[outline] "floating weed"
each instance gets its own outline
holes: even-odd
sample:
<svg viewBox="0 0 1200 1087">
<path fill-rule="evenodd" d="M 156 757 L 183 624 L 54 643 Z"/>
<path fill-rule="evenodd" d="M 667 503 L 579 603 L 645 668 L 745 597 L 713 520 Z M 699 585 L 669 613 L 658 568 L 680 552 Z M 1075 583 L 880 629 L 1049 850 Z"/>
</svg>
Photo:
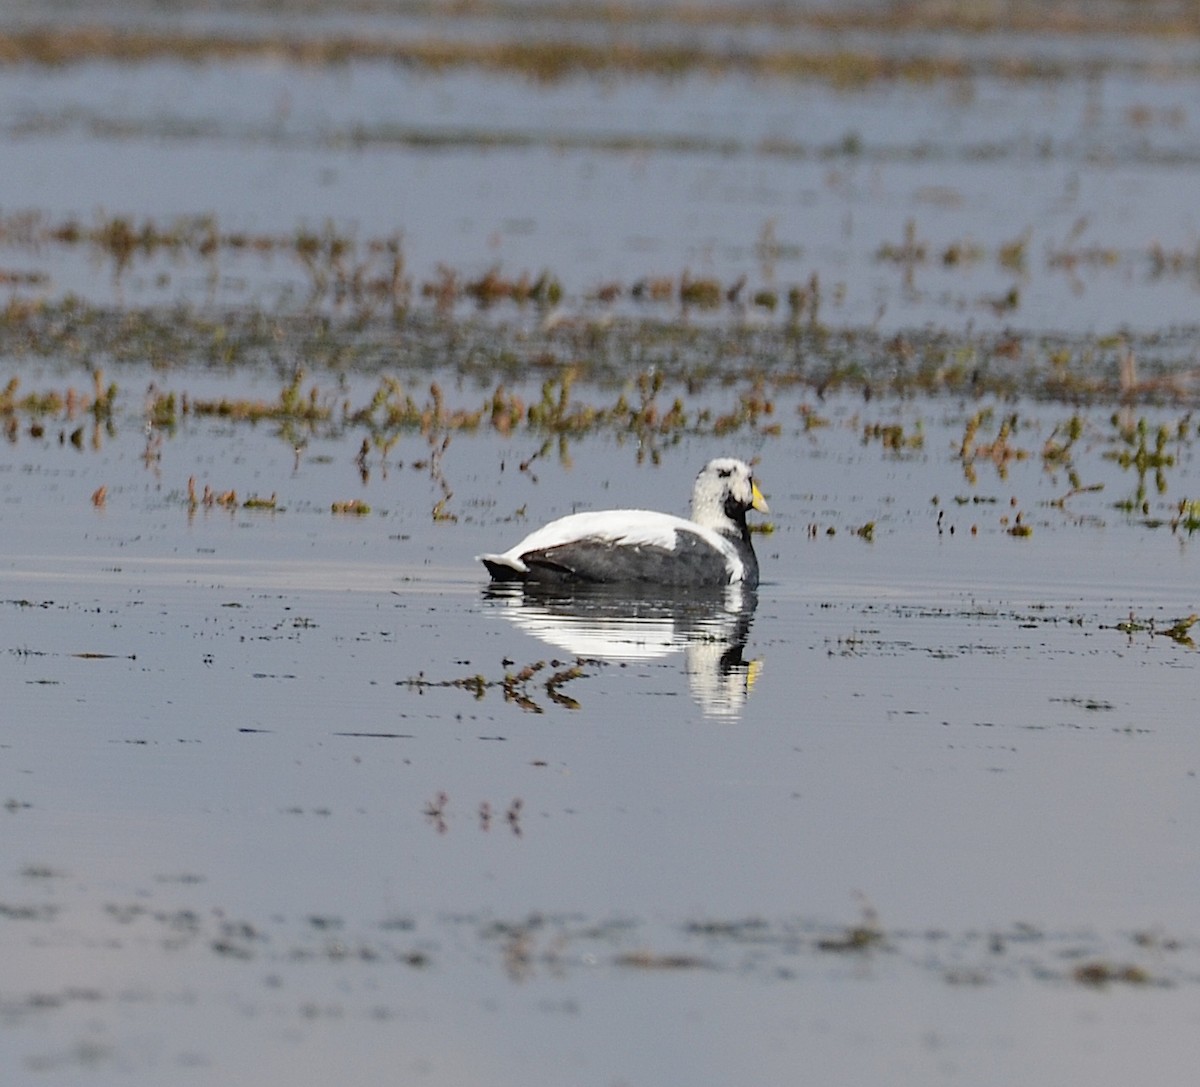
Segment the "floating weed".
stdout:
<svg viewBox="0 0 1200 1087">
<path fill-rule="evenodd" d="M 118 386 L 114 383 L 105 384 L 103 371 L 92 370 L 93 388 L 91 394 L 82 393 L 71 386 L 61 392 L 54 390 L 19 395 L 20 377 L 12 376 L 0 392 L 0 417 L 15 418 L 18 414 L 30 417 L 60 416 L 68 422 L 88 413 L 98 421 L 111 419 L 118 394 Z"/>
<path fill-rule="evenodd" d="M 1082 494 L 1103 492 L 1104 488 L 1104 484 L 1092 484 L 1094 485 L 1082 486 L 1078 485 L 1072 486 L 1070 490 L 1056 499 L 1051 500 L 1046 504 L 1051 507 L 1065 510 L 1067 502 L 1072 498 Z"/>
<path fill-rule="evenodd" d="M 425 817 L 436 829 L 439 833 L 444 834 L 448 828 L 445 818 L 446 809 L 449 803 L 449 796 L 444 792 L 439 792 L 425 807 L 422 813 Z"/>
<path fill-rule="evenodd" d="M 231 510 L 236 509 L 238 505 L 238 498 L 236 490 L 231 490 L 222 492 L 214 491 L 210 484 L 205 484 L 202 495 L 197 493 L 195 477 L 191 476 L 188 481 L 187 490 L 187 506 L 191 512 L 202 507 L 208 509 L 219 507 Z"/>
<path fill-rule="evenodd" d="M 1146 620 L 1139 619 L 1134 612 L 1130 612 L 1128 619 L 1118 622 L 1111 628 L 1126 635 L 1132 641 L 1134 634 L 1147 633 L 1152 636 L 1163 636 L 1187 648 L 1195 648 L 1194 640 L 1191 633 L 1192 629 L 1200 619 L 1200 614 L 1194 613 L 1175 620 L 1166 629 L 1160 629 L 1153 618 Z"/>
<path fill-rule="evenodd" d="M 506 821 L 515 836 L 519 837 L 523 834 L 520 822 L 521 814 L 523 806 L 522 798 L 516 797 L 510 804 L 505 814 Z M 578 708 L 577 705 L 570 708 Z"/>
<path fill-rule="evenodd" d="M 1028 230 L 1018 238 L 1001 245 L 997 252 L 997 262 L 1002 268 L 1021 275 L 1025 272 L 1028 255 L 1028 248 L 1031 235 Z"/>
<path fill-rule="evenodd" d="M 1119 964 L 1096 960 L 1078 965 L 1072 972 L 1072 977 L 1077 983 L 1091 987 L 1100 988 L 1116 983 L 1142 986 L 1152 983 L 1152 976 L 1143 968 L 1133 964 Z"/>
<path fill-rule="evenodd" d="M 1113 629 L 1132 637 L 1133 634 L 1147 632 L 1153 632 L 1153 622 L 1138 620 L 1132 611 L 1128 619 L 1118 622 Z"/>
<path fill-rule="evenodd" d="M 242 504 L 242 509 L 253 510 L 262 510 L 274 512 L 278 510 L 276 494 L 273 492 L 269 498 L 260 497 L 256 495 L 249 496 Z"/>
<path fill-rule="evenodd" d="M 862 904 L 862 917 L 859 923 L 848 927 L 837 935 L 818 939 L 815 944 L 817 950 L 828 952 L 865 952 L 884 945 L 885 937 L 877 912 L 872 905 L 864 900 Z"/>
<path fill-rule="evenodd" d="M 695 955 L 674 953 L 661 953 L 643 949 L 619 954 L 613 960 L 616 966 L 644 970 L 679 970 L 712 969 L 714 965 L 711 961 Z"/>
<path fill-rule="evenodd" d="M 1073 401 L 1122 395 L 1114 382 L 1101 374 L 1096 353 L 1110 349 L 1084 337 L 1065 347 L 1031 343 L 1015 332 L 948 337 L 941 329 L 887 337 L 862 328 L 828 329 L 816 317 L 822 289 L 815 273 L 807 286 L 790 293 L 797 306 L 789 321 L 733 336 L 728 328 L 659 319 L 549 320 L 534 328 L 500 326 L 414 309 L 380 320 L 353 314 L 344 317 L 316 310 L 268 311 L 252 306 L 214 313 L 182 306 L 167 310 L 113 310 L 66 298 L 58 302 L 12 300 L 0 310 L 0 353 L 54 358 L 90 367 L 92 358 L 112 358 L 115 364 L 152 359 L 160 366 L 278 365 L 281 349 L 303 357 L 311 369 L 377 371 L 383 358 L 424 374 L 432 351 L 464 377 L 508 380 L 540 368 L 577 370 L 581 379 L 604 385 L 634 380 L 639 368 L 659 372 L 694 395 L 713 382 L 720 388 L 763 380 L 778 389 L 805 387 L 822 396 L 846 388 L 885 390 L 900 395 L 921 392 L 1048 396 Z M 204 412 L 232 419 L 292 416 L 316 426 L 334 400 L 324 396 L 313 411 L 292 395 L 277 402 L 205 400 Z M 157 391 L 153 409 L 164 427 L 192 412 L 179 393 Z M 1155 388 L 1140 382 L 1129 398 L 1146 400 L 1187 395 L 1187 389 Z M 1028 357 L 1029 365 L 1018 375 L 1011 366 L 990 367 L 989 359 Z M 704 429 L 705 419 L 689 420 Z"/>
<path fill-rule="evenodd" d="M 183 401 L 183 411 L 199 416 L 214 416 L 238 421 L 287 420 L 313 423 L 329 421 L 333 411 L 314 384 L 305 396 L 301 388 L 305 376 L 299 369 L 289 383 L 282 388 L 279 398 L 276 402 L 223 398 L 212 400 L 191 399 Z"/>
<path fill-rule="evenodd" d="M 1144 416 L 1132 427 L 1118 423 L 1121 428 L 1121 437 L 1128 448 L 1106 454 L 1124 469 L 1135 468 L 1139 474 L 1145 474 L 1148 470 L 1174 466 L 1175 456 L 1166 449 L 1173 436 L 1170 428 L 1164 425 L 1155 428 L 1153 449 L 1149 443 L 1149 426 Z"/>
<path fill-rule="evenodd" d="M 1025 538 L 1029 537 L 1033 534 L 1033 530 L 1032 526 L 1025 522 L 1022 514 L 1018 512 L 1012 524 L 1006 527 L 1006 532 L 1011 536 L 1019 538 Z M 1004 519 L 1002 519 L 1002 524 L 1004 523 Z"/>
<path fill-rule="evenodd" d="M 1134 494 L 1115 506 L 1128 513 L 1139 509 L 1145 517 L 1149 513 L 1146 479 L 1153 472 L 1155 488 L 1158 494 L 1165 494 L 1168 488 L 1166 470 L 1176 465 L 1176 455 L 1168 449 L 1172 442 L 1179 443 L 1186 439 L 1187 431 L 1186 422 L 1174 428 L 1162 424 L 1153 428 L 1145 416 L 1133 421 L 1123 412 L 1113 414 L 1111 421 L 1124 448 L 1106 451 L 1102 456 L 1114 461 L 1124 470 L 1132 470 L 1138 476 Z"/>
<path fill-rule="evenodd" d="M 469 691 L 476 700 L 482 700 L 489 689 L 501 689 L 504 701 L 513 703 L 526 712 L 542 714 L 544 710 L 529 691 L 529 685 L 539 673 L 549 666 L 555 669 L 543 685 L 549 700 L 564 709 L 576 710 L 582 707 L 576 700 L 564 694 L 561 689 L 567 683 L 587 676 L 586 667 L 598 666 L 603 662 L 589 658 L 577 658 L 573 664 L 541 660 L 528 664 L 515 673 L 508 672 L 499 680 L 488 679 L 481 674 L 446 680 L 429 680 L 422 674 L 397 683 L 421 694 L 432 688 L 456 688 Z"/>
<path fill-rule="evenodd" d="M 897 455 L 922 449 L 924 445 L 924 434 L 919 422 L 914 433 L 906 434 L 902 424 L 893 424 L 876 423 L 865 425 L 863 431 L 863 444 L 868 445 L 873 441 L 879 441 L 885 450 Z"/>
<path fill-rule="evenodd" d="M 909 273 L 914 266 L 925 263 L 927 256 L 927 245 L 917 239 L 917 228 L 914 220 L 910 219 L 905 222 L 903 241 L 899 244 L 885 243 L 876 250 L 876 259 L 881 262 L 893 263 L 902 266 Z"/>
<path fill-rule="evenodd" d="M 515 280 L 503 276 L 498 265 L 478 279 L 465 284 L 464 293 L 475 300 L 482 308 L 489 308 L 503 301 L 511 301 L 521 306 L 531 302 L 546 305 L 556 305 L 562 297 L 562 288 L 560 282 L 548 273 L 544 272 L 535 280 L 524 272 Z"/>
<path fill-rule="evenodd" d="M 694 279 L 686 272 L 680 282 L 679 295 L 681 303 L 686 307 L 694 307 L 702 309 L 714 309 L 721 304 L 723 292 L 719 281 L 709 278 Z"/>
<path fill-rule="evenodd" d="M 803 429 L 809 431 L 831 426 L 830 421 L 827 417 L 820 414 L 808 404 L 804 403 L 798 406 L 797 411 L 801 418 Z"/>
<path fill-rule="evenodd" d="M 336 515 L 367 516 L 371 511 L 370 505 L 360 499 L 355 498 L 347 501 L 334 501 L 331 506 L 331 512 Z"/>
<path fill-rule="evenodd" d="M 1179 644 L 1189 648 L 1195 648 L 1195 643 L 1190 633 L 1191 629 L 1200 619 L 1200 615 L 1193 613 L 1186 617 L 1175 621 L 1171 626 L 1164 630 L 1152 632 L 1169 638 Z"/>
<path fill-rule="evenodd" d="M 576 710 L 581 709 L 580 704 L 574 699 L 562 693 L 560 688 L 566 683 L 584 676 L 584 671 L 578 664 L 557 671 L 546 681 L 545 686 L 548 697 L 556 704 L 565 709 Z"/>
<path fill-rule="evenodd" d="M 436 687 L 454 687 L 471 691 L 476 699 L 482 699 L 486 689 L 494 684 L 486 679 L 481 675 L 463 677 L 451 680 L 435 681 L 428 680 L 424 677 L 424 673 L 420 673 L 416 676 L 404 682 L 411 689 L 421 691 Z"/>
<path fill-rule="evenodd" d="M 1088 711 L 1111 711 L 1116 708 L 1113 703 L 1104 699 L 1069 697 L 1056 697 L 1049 700 L 1054 703 L 1060 703 L 1075 706 Z"/>
<path fill-rule="evenodd" d="M 816 944 L 818 950 L 834 952 L 857 952 L 866 951 L 883 943 L 884 936 L 880 929 L 864 926 L 852 926 L 837 936 L 819 939 Z"/>
<path fill-rule="evenodd" d="M 1085 424 L 1081 416 L 1075 412 L 1067 422 L 1057 425 L 1045 442 L 1042 452 L 1043 465 L 1049 468 L 1059 466 L 1070 467 L 1073 448 L 1084 433 Z"/>
<path fill-rule="evenodd" d="M 941 252 L 941 263 L 947 267 L 955 267 L 961 265 L 977 263 L 985 257 L 985 249 L 976 243 L 965 241 L 952 243 Z"/>
<path fill-rule="evenodd" d="M 908 5 L 872 10 L 799 6 L 711 5 L 662 10 L 655 6 L 606 4 L 588 1 L 557 9 L 558 35 L 543 34 L 546 12 L 494 4 L 488 9 L 497 26 L 513 27 L 512 38 L 473 39 L 454 23 L 477 16 L 477 9 L 452 7 L 438 13 L 439 24 L 451 29 L 444 37 L 393 39 L 380 35 L 337 33 L 315 37 L 296 34 L 225 33 L 190 27 L 114 28 L 92 25 L 19 25 L 0 33 L 0 62 L 58 66 L 85 62 L 144 63 L 166 59 L 189 63 L 265 61 L 305 66 L 340 66 L 358 60 L 440 71 L 461 66 L 481 67 L 545 81 L 576 75 L 636 75 L 664 79 L 738 72 L 763 77 L 824 80 L 841 87 L 856 87 L 875 81 L 953 79 L 957 83 L 999 65 L 1007 78 L 1062 78 L 1082 64 L 1091 75 L 1099 62 L 1082 49 L 1080 60 L 1046 58 L 1009 52 L 994 60 L 988 51 L 976 58 L 914 48 L 903 56 L 865 44 L 833 49 L 782 45 L 822 36 L 854 42 L 865 29 L 886 36 L 930 37 L 935 30 L 968 36 L 1001 31 L 1034 37 L 1048 33 L 1085 39 L 1098 35 L 1115 38 L 1133 32 L 1151 38 L 1177 39 L 1194 33 L 1194 22 L 1174 4 L 1083 11 L 1057 4 L 1008 10 L 974 6 Z M 681 44 L 656 31 L 671 20 L 694 29 L 700 41 L 719 41 L 731 35 L 762 37 L 770 44 L 756 49 Z M 1128 123 L 1142 127 L 1156 120 L 1175 125 L 1176 110 L 1152 111 L 1140 106 L 1127 111 Z M 579 41 L 569 27 L 581 21 L 612 28 L 600 41 Z M 537 35 L 527 31 L 527 19 L 539 19 Z M 1169 58 L 1158 62 L 1167 72 L 1174 70 Z"/>
<path fill-rule="evenodd" d="M 1008 465 L 1015 460 L 1024 460 L 1029 456 L 1028 451 L 1014 445 L 1010 439 L 1019 429 L 1019 416 L 1015 413 L 1010 413 L 1003 418 L 992 441 L 988 442 L 980 439 L 979 432 L 990 425 L 994 415 L 992 409 L 983 409 L 972 416 L 966 421 L 958 455 L 963 467 L 964 474 L 970 483 L 976 482 L 975 463 L 982 459 L 991 461 L 1001 479 L 1007 479 Z"/>
<path fill-rule="evenodd" d="M 1177 508 L 1177 516 L 1171 523 L 1172 532 L 1183 530 L 1190 536 L 1200 528 L 1200 500 L 1190 500 L 1184 499 L 1179 502 Z"/>
<path fill-rule="evenodd" d="M 180 403 L 183 402 L 185 414 L 187 409 L 187 397 L 177 398 L 175 393 L 164 393 L 156 392 L 147 407 L 146 414 L 147 423 L 157 429 L 173 432 L 178 425 L 180 414 Z"/>
</svg>

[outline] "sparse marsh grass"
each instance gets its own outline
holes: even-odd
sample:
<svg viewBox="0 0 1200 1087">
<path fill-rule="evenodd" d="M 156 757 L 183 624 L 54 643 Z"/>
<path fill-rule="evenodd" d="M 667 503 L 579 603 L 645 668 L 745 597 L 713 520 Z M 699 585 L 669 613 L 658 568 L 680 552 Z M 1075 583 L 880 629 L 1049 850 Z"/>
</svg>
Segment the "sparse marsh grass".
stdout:
<svg viewBox="0 0 1200 1087">
<path fill-rule="evenodd" d="M 269 1064 L 297 1079 L 312 1071 L 293 1039 L 320 1033 L 329 1053 L 389 1043 L 432 1080 L 453 1082 L 473 1037 L 504 1036 L 492 1078 L 546 1080 L 628 1024 L 632 986 L 661 988 L 659 1036 L 694 1039 L 696 1017 L 751 1025 L 712 1042 L 729 1068 L 838 1068 L 858 1082 L 887 1080 L 913 998 L 936 1013 L 949 985 L 1032 991 L 1052 1010 L 998 1049 L 988 996 L 909 1077 L 980 1062 L 1017 1081 L 1022 1054 L 1059 1054 L 1068 1022 L 1081 1052 L 1152 1045 L 1157 1068 L 1186 1053 L 1198 944 L 1187 935 L 1191 844 L 1178 810 L 1194 788 L 1194 730 L 1180 710 L 1194 686 L 1197 332 L 1185 175 L 1194 163 L 1195 31 L 1157 0 L 1105 5 L 724 6 L 466 3 L 241 0 L 186 22 L 138 7 L 164 34 L 42 37 L 2 72 L 21 111 L 9 119 L 11 187 L 86 142 L 89 169 L 22 198 L 67 210 L 0 217 L 0 414 L 9 640 L 5 737 L 14 835 L 53 846 L 12 866 L 3 933 L 17 971 L 7 981 L 14 1065 L 220 1066 L 234 1082 Z M 582 614 L 491 606 L 475 555 L 577 505 L 643 502 L 681 510 L 692 463 L 711 450 L 760 458 L 774 521 L 754 523 L 765 579 L 745 658 L 706 636 L 668 654 L 598 666 Z M 305 164 L 187 198 L 156 170 L 154 215 L 104 177 L 215 154 L 243 179 L 256 162 Z M 884 981 L 880 1021 L 800 1034 L 776 1014 L 780 1000 L 846 1008 Z M 88 824 L 62 819 L 74 779 L 101 782 Z M 747 700 L 721 721 L 696 711 L 730 677 Z M 684 1079 L 713 1066 L 702 1044 L 660 1054 Z M 120 1025 L 130 991 L 155 1013 L 130 1048 Z M 202 965 L 184 1001 L 157 985 L 183 958 Z M 884 895 L 887 920 L 842 903 L 850 887 Z M 1155 1004 L 1083 1022 L 1077 1003 Z M 429 216 L 416 200 L 425 179 L 452 177 Z M 639 203 L 615 213 L 607 181 L 623 175 Z M 665 208 L 649 233 L 630 239 L 620 223 Z M 707 877 L 717 855 L 738 859 L 729 888 Z M 427 110 L 463 93 L 477 116 Z M 432 1004 L 411 983 L 427 966 L 438 975 Z M 222 217 L 169 215 L 216 200 Z M 392 20 L 425 21 L 397 47 Z M 1017 173 L 1043 201 L 1013 199 Z M 805 863 L 778 862 L 781 835 Z M 1065 930 L 993 921 L 1042 917 Z M 647 1078 L 639 1064 L 595 1076 Z M 930 901 L 947 871 L 955 894 Z"/>
<path fill-rule="evenodd" d="M 888 79 L 922 83 L 997 72 L 1010 79 L 1060 79 L 1079 65 L 1069 54 L 1051 57 L 1014 48 L 947 52 L 923 45 L 923 34 L 945 31 L 973 36 L 1023 33 L 1073 38 L 1135 34 L 1148 39 L 1191 40 L 1198 35 L 1195 19 L 1169 4 L 1116 4 L 1092 14 L 1063 3 L 1025 5 L 1018 9 L 920 4 L 866 9 L 781 8 L 777 5 L 615 6 L 587 2 L 546 8 L 499 3 L 436 9 L 436 21 L 419 22 L 420 31 L 404 35 L 327 32 L 319 36 L 289 33 L 219 32 L 190 28 L 49 24 L 5 27 L 0 34 L 0 64 L 31 64 L 57 67 L 99 60 L 128 65 L 167 60 L 196 64 L 274 61 L 305 66 L 340 66 L 355 62 L 386 63 L 435 71 L 467 66 L 548 82 L 575 76 L 646 76 L 663 79 L 740 73 L 776 79 L 822 81 L 848 89 Z M 723 35 L 757 31 L 767 32 L 754 47 L 717 45 Z M 488 34 L 445 33 L 446 24 L 484 20 Z M 903 34 L 911 37 L 903 52 L 883 47 Z M 406 14 L 425 21 L 434 11 L 418 4 Z M 527 33 L 531 20 L 541 34 Z"/>
<path fill-rule="evenodd" d="M 1016 465 L 1032 462 L 1056 485 L 1057 494 L 1036 504 L 1072 518 L 1085 497 L 1103 490 L 1101 461 L 1135 478 L 1133 493 L 1110 504 L 1150 528 L 1167 527 L 1186 541 L 1200 523 L 1189 497 L 1171 497 L 1172 476 L 1180 473 L 1200 432 L 1191 411 L 1142 413 L 1123 405 L 1105 422 L 1103 411 L 1072 409 L 1013 407 L 1009 398 L 992 396 L 978 409 L 968 400 L 955 414 L 960 430 L 950 449 L 930 449 L 926 419 L 903 409 L 909 398 L 893 371 L 876 385 L 869 370 L 857 363 L 850 389 L 870 390 L 861 411 L 831 415 L 819 409 L 836 391 L 844 402 L 850 378 L 791 368 L 763 359 L 763 371 L 732 373 L 742 357 L 729 352 L 716 367 L 688 368 L 678 353 L 674 375 L 659 367 L 619 375 L 611 357 L 568 364 L 543 363 L 541 382 L 490 378 L 475 368 L 430 381 L 418 367 L 375 376 L 339 370 L 291 370 L 281 378 L 276 396 L 202 395 L 171 386 L 171 372 L 159 373 L 140 397 L 93 368 L 83 383 L 28 390 L 14 376 L 0 393 L 0 427 L 10 443 L 49 441 L 96 452 L 129 428 L 145 432 L 141 461 L 157 474 L 172 440 L 203 422 L 267 428 L 294 452 L 297 467 L 313 441 L 349 441 L 358 449 L 349 461 L 365 486 L 375 473 L 405 467 L 428 475 L 435 488 L 430 510 L 434 522 L 454 523 L 465 512 L 455 504 L 446 459 L 456 438 L 482 437 L 532 443 L 517 468 L 535 479 L 538 460 L 553 456 L 570 466 L 575 444 L 603 435 L 636 451 L 637 460 L 654 460 L 684 440 L 713 438 L 765 443 L 805 435 L 818 450 L 827 431 L 854 430 L 862 447 L 889 459 L 921 462 L 950 453 L 974 493 L 955 497 L 959 504 L 997 501 L 978 489 L 988 478 L 1005 483 Z M 191 511 L 215 508 L 282 511 L 298 496 L 245 494 L 210 483 L 199 493 L 193 480 L 185 503 Z M 1013 536 L 1029 536 L 1035 528 L 1028 512 L 1014 508 L 1000 515 L 999 527 Z M 691 329 L 683 343 L 701 358 L 710 336 L 728 353 L 729 337 Z M 336 514 L 366 515 L 373 503 L 337 496 L 328 507 Z M 877 538 L 876 517 L 841 526 L 867 539 Z M 416 437 L 425 451 L 396 458 L 400 442 Z M 111 508 L 111 491 L 104 485 L 94 491 L 95 508 Z M 678 332 L 649 331 L 678 346 Z M 895 358 L 896 343 L 882 343 L 883 359 Z M 760 332 L 744 346 L 762 350 Z"/>
<path fill-rule="evenodd" d="M 307 312 L 355 325 L 385 319 L 404 326 L 413 307 L 431 308 L 440 319 L 460 317 L 466 309 L 494 317 L 528 311 L 548 327 L 565 323 L 596 327 L 598 314 L 680 321 L 730 319 L 777 323 L 793 331 L 826 332 L 830 305 L 845 294 L 846 284 L 818 268 L 779 283 L 772 273 L 755 283 L 745 272 L 726 278 L 682 268 L 674 275 L 655 274 L 574 286 L 552 268 L 512 270 L 495 261 L 480 274 L 440 261 L 422 272 L 410 268 L 402 231 L 366 236 L 328 222 L 318 229 L 302 226 L 287 234 L 224 229 L 214 215 L 206 214 L 162 220 L 96 213 L 90 221 L 29 210 L 0 215 L 0 251 L 31 255 L 51 268 L 59 253 L 82 251 L 109 269 L 112 286 L 119 290 L 139 272 L 164 284 L 188 277 L 236 293 L 235 283 L 277 282 L 278 304 L 266 307 L 274 313 Z M 884 242 L 874 250 L 874 264 L 896 268 L 903 291 L 918 294 L 920 282 L 942 271 L 991 261 L 1000 277 L 998 288 L 963 295 L 960 305 L 1006 318 L 1021 311 L 1023 292 L 1036 289 L 1035 276 L 1069 276 L 1078 291 L 1087 277 L 1118 272 L 1172 287 L 1200 275 L 1200 249 L 1165 249 L 1156 238 L 1137 248 L 1092 245 L 1083 249 L 1074 237 L 1045 247 L 1038 262 L 1031 254 L 1031 230 L 991 250 L 970 240 L 951 241 L 940 248 L 923 239 L 916 219 L 908 219 L 900 243 Z M 53 277 L 42 272 L 13 270 L 6 281 L 11 290 L 6 322 L 42 308 L 87 307 L 80 299 L 52 297 Z M 760 241 L 754 246 L 764 269 L 772 269 L 784 245 Z M 1028 347 L 1017 333 L 1002 344 L 1007 360 L 1020 361 Z M 1119 383 L 1126 389 L 1136 382 L 1136 368 L 1123 358 Z M 1065 387 L 1073 377 L 1070 352 L 1057 362 Z M 1171 392 L 1171 375 L 1156 375 L 1144 380 Z M 941 361 L 940 368 L 972 362 L 967 358 Z M 1173 378 L 1187 387 L 1194 383 L 1191 372 Z M 1128 350 L 1118 337 L 1109 346 Z M 771 238 L 771 221 L 761 231 Z"/>
<path fill-rule="evenodd" d="M 422 693 L 439 688 L 461 689 L 470 693 L 476 701 L 482 701 L 489 690 L 498 689 L 504 702 L 513 704 L 525 712 L 540 714 L 545 712 L 545 705 L 538 701 L 538 693 L 530 690 L 530 684 L 548 668 L 552 669 L 548 677 L 536 680 L 551 704 L 569 710 L 581 709 L 579 702 L 565 693 L 562 688 L 568 683 L 588 676 L 586 669 L 596 669 L 603 665 L 602 661 L 589 658 L 578 658 L 570 664 L 559 660 L 537 660 L 515 671 L 506 671 L 501 679 L 490 679 L 481 674 L 449 679 L 433 680 L 421 673 L 402 682 L 411 691 Z"/>
</svg>

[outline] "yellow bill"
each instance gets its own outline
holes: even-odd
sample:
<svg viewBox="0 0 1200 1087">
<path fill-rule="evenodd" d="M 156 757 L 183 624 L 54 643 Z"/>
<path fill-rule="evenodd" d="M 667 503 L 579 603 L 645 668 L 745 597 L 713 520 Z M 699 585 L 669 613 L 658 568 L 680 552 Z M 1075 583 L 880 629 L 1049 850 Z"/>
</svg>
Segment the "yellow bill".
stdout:
<svg viewBox="0 0 1200 1087">
<path fill-rule="evenodd" d="M 751 507 L 756 510 L 763 513 L 769 512 L 769 508 L 765 499 L 756 482 L 752 480 L 752 500 Z"/>
</svg>

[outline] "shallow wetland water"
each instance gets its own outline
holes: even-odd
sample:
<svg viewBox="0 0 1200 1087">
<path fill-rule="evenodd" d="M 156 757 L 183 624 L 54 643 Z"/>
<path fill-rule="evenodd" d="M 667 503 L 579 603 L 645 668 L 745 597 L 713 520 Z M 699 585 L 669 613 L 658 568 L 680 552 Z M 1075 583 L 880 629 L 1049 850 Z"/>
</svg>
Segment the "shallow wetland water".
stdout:
<svg viewBox="0 0 1200 1087">
<path fill-rule="evenodd" d="M 0 366 L 0 811 L 8 842 L 0 872 L 0 1072 L 7 1083 L 755 1084 L 1185 1082 L 1200 1054 L 1197 678 L 1197 253 L 1194 32 L 1152 25 L 1141 39 L 1069 29 L 827 26 L 818 13 L 774 29 L 767 12 L 540 14 L 501 6 L 441 15 L 358 4 L 324 18 L 303 6 L 276 24 L 249 2 L 190 15 L 190 32 L 360 41 L 344 64 L 247 54 L 178 38 L 139 58 L 96 35 L 89 54 L 46 58 L 20 36 L 3 38 Z M 682 512 L 699 465 L 725 452 L 752 458 L 772 509 L 755 540 L 764 580 L 755 596 L 544 595 L 488 586 L 475 558 L 574 508 L 626 505 Z M 356 34 L 414 43 L 521 35 L 703 44 L 733 68 L 532 74 L 470 57 L 430 64 L 371 55 Z M 837 41 L 860 75 L 748 71 L 771 42 L 816 60 Z M 174 33 L 172 16 L 129 2 L 94 17 Z M 1041 70 L 1016 66 L 1034 34 Z"/>
</svg>

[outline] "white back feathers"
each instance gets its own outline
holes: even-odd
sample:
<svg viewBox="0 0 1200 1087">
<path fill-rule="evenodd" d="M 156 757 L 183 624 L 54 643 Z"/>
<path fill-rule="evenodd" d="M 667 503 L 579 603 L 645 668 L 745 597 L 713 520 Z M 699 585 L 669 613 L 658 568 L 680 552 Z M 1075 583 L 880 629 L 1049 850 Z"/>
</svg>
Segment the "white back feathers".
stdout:
<svg viewBox="0 0 1200 1087">
<path fill-rule="evenodd" d="M 623 509 L 578 513 L 548 523 L 505 552 L 479 556 L 494 580 L 563 583 L 622 583 L 704 587 L 739 583 L 753 589 L 758 583 L 758 567 L 745 517 L 749 509 L 767 512 L 767 505 L 746 462 L 729 457 L 710 461 L 698 475 L 693 488 L 691 520 L 649 510 Z"/>
</svg>

